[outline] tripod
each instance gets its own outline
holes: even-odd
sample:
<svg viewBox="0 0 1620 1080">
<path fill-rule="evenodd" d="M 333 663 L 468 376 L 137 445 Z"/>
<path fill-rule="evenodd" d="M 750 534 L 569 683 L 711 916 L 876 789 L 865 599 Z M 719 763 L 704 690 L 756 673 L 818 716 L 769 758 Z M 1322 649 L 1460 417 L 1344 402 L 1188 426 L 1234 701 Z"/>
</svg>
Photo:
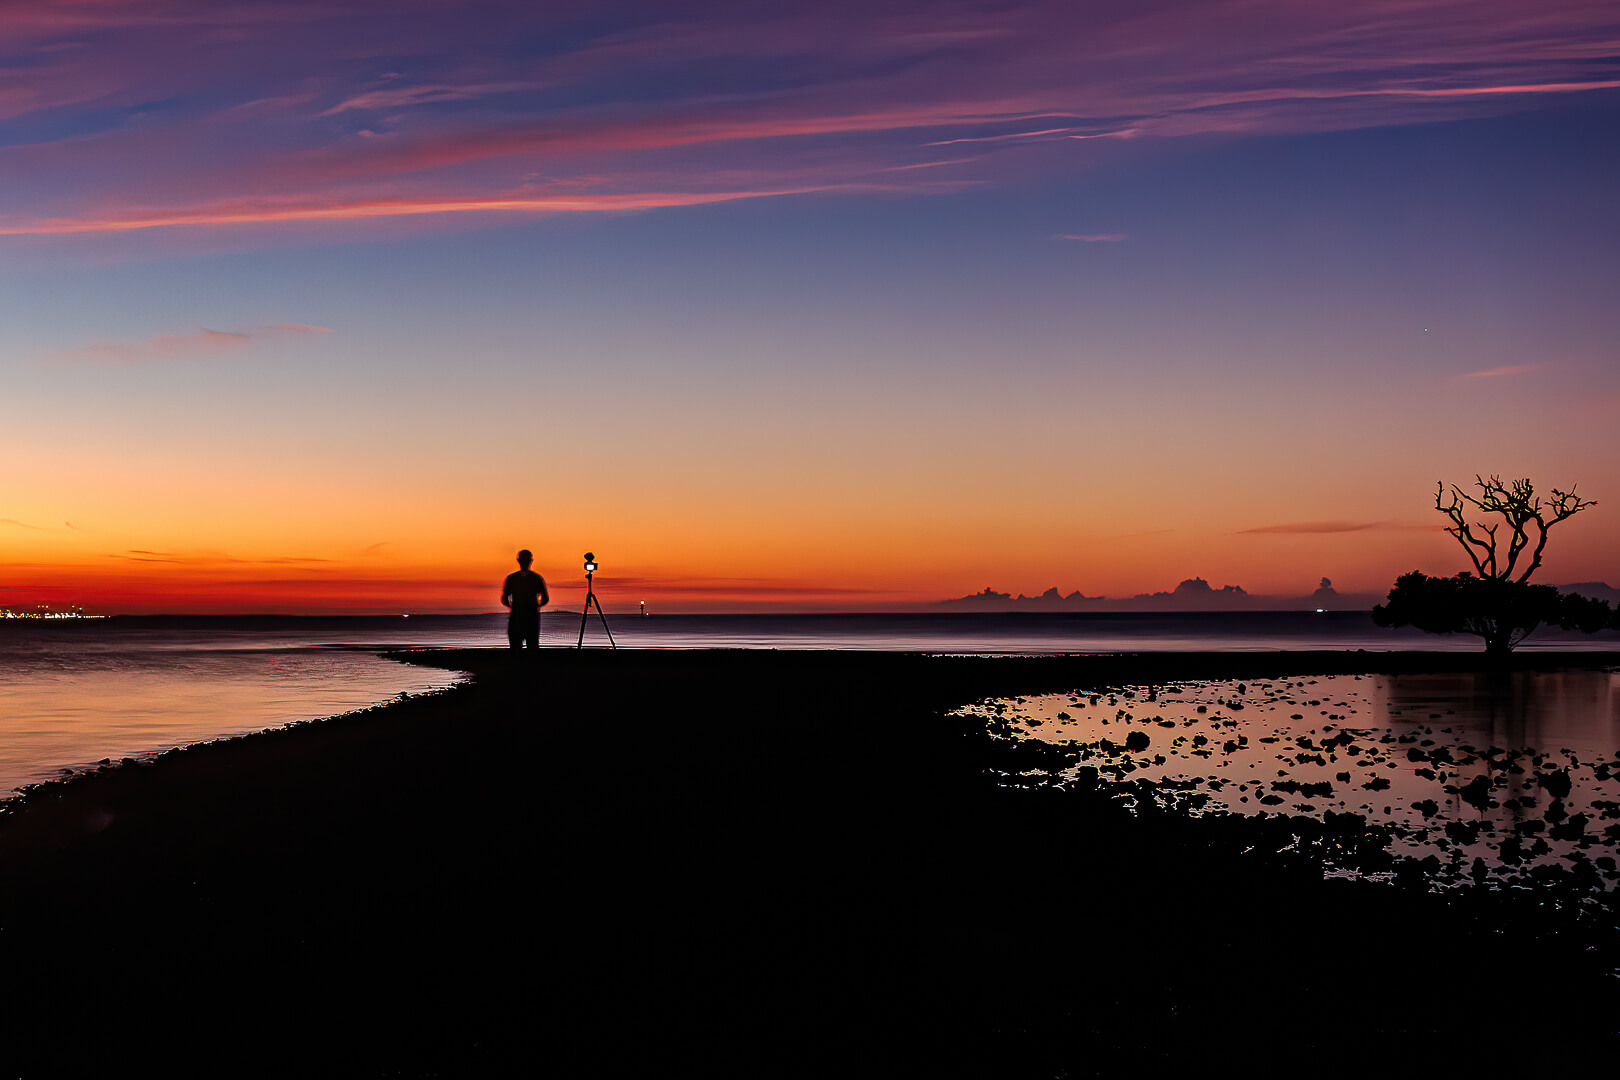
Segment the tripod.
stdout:
<svg viewBox="0 0 1620 1080">
<path fill-rule="evenodd" d="M 616 645 L 599 601 L 594 593 L 593 580 L 594 575 L 592 571 L 587 571 L 587 595 L 581 611 L 581 620 L 577 648 L 582 647 L 589 614 L 593 605 L 606 633 L 611 647 L 616 649 Z"/>
</svg>

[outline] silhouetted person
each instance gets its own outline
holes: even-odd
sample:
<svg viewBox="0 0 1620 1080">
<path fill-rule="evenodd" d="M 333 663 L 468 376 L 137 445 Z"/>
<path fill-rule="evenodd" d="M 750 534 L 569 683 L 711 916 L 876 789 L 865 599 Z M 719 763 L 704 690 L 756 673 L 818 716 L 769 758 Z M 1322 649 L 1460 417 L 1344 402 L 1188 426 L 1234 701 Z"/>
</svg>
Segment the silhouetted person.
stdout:
<svg viewBox="0 0 1620 1080">
<path fill-rule="evenodd" d="M 506 577 L 501 598 L 502 604 L 510 609 L 508 632 L 510 647 L 514 649 L 521 648 L 525 642 L 532 648 L 538 648 L 540 616 L 540 608 L 549 603 L 549 594 L 544 577 L 530 569 L 533 557 L 529 549 L 518 551 L 517 559 L 520 569 Z"/>
</svg>

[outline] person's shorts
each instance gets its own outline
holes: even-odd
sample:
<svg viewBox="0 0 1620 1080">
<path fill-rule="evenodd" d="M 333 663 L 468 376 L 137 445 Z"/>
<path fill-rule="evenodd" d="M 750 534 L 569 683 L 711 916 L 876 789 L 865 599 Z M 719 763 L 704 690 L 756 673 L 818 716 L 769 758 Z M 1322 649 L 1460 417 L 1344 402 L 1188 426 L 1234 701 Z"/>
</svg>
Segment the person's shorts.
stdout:
<svg viewBox="0 0 1620 1080">
<path fill-rule="evenodd" d="M 514 647 L 522 643 L 528 643 L 538 648 L 540 617 L 539 611 L 521 611 L 515 610 L 510 613 L 508 627 L 509 640 Z"/>
</svg>

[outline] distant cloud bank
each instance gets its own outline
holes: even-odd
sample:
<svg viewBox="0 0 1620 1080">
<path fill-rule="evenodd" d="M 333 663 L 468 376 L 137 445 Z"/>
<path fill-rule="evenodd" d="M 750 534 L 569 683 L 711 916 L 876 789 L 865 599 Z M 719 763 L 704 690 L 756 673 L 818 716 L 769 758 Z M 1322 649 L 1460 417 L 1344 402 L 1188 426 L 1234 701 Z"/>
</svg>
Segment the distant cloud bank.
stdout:
<svg viewBox="0 0 1620 1080">
<path fill-rule="evenodd" d="M 1362 593 L 1338 593 L 1327 578 L 1322 578 L 1314 592 L 1293 596 L 1271 596 L 1252 594 L 1239 585 L 1212 586 L 1204 579 L 1195 577 L 1181 581 L 1174 590 L 1140 594 L 1130 597 L 1085 596 L 1078 591 L 1065 595 L 1054 586 L 1038 596 L 1012 595 L 987 587 L 980 593 L 938 601 L 937 606 L 968 611 L 1155 611 L 1161 612 L 1202 611 L 1333 610 L 1368 610 L 1380 597 Z"/>
</svg>

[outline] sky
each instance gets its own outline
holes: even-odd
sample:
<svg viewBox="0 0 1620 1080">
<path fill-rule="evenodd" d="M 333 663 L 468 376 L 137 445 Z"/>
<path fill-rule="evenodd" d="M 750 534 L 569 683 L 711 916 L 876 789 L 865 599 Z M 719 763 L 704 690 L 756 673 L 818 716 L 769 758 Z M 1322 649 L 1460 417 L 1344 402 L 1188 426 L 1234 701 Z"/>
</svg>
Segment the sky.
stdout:
<svg viewBox="0 0 1620 1080">
<path fill-rule="evenodd" d="M 1177 0 L 1085 3 L 536 3 L 0 1 L 0 607 L 74 603 L 96 612 L 487 612 L 518 547 L 532 548 L 561 605 L 578 604 L 588 549 L 607 610 L 876 610 L 980 591 L 1131 596 L 1191 578 L 1299 597 L 1327 576 L 1341 592 L 1383 593 L 1399 573 L 1467 568 L 1434 507 L 1435 484 L 1494 474 L 1577 491 L 1599 505 L 1555 530 L 1539 581 L 1620 583 L 1620 211 L 1620 6 L 1559 0 Z"/>
</svg>

